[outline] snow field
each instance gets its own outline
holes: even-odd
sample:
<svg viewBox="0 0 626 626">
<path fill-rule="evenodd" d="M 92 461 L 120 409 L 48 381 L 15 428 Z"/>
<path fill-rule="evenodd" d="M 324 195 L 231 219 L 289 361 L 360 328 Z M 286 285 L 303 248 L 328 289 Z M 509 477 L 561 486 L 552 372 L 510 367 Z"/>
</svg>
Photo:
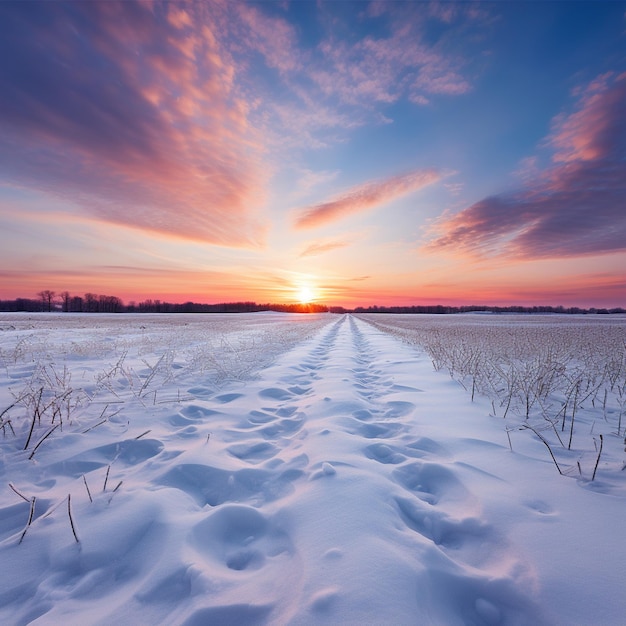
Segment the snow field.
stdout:
<svg viewBox="0 0 626 626">
<path fill-rule="evenodd" d="M 21 322 L 2 319 L 1 351 L 7 376 L 0 384 L 3 411 L 26 388 L 29 392 L 1 418 L 12 423 L 0 438 L 0 622 L 10 624 L 459 624 L 620 624 L 626 607 L 623 591 L 626 552 L 616 521 L 625 517 L 623 474 L 604 464 L 594 481 L 559 476 L 540 440 L 518 432 L 511 451 L 502 417 L 493 417 L 491 400 L 476 393 L 475 402 L 451 376 L 434 371 L 430 357 L 354 316 L 237 316 L 226 316 L 207 331 L 196 316 L 187 331 L 175 323 L 180 317 L 153 316 L 151 329 L 135 327 L 144 316 L 133 316 L 125 330 L 114 320 L 103 320 L 100 329 L 54 319 L 50 329 L 17 329 Z M 238 345 L 244 353 L 229 377 L 213 366 L 204 368 L 198 355 L 227 353 Z M 22 450 L 37 406 L 42 418 L 26 450 Z M 31 455 L 34 447 L 62 417 L 64 421 Z M 47 376 L 52 384 L 38 403 L 37 394 Z M 63 405 L 68 388 L 74 405 Z"/>
<path fill-rule="evenodd" d="M 491 399 L 491 415 L 502 417 L 512 445 L 522 431 L 539 439 L 554 456 L 555 470 L 580 479 L 582 483 L 594 482 L 598 469 L 606 470 L 602 484 L 587 485 L 591 488 L 609 490 L 612 479 L 616 480 L 615 489 L 622 491 L 623 483 L 615 474 L 626 467 L 626 457 L 623 453 L 626 433 L 626 318 L 622 316 L 474 315 L 458 316 L 451 319 L 444 316 L 379 315 L 364 317 L 377 327 L 427 351 L 436 369 L 446 371 L 471 393 L 472 400 L 479 394 Z"/>
</svg>

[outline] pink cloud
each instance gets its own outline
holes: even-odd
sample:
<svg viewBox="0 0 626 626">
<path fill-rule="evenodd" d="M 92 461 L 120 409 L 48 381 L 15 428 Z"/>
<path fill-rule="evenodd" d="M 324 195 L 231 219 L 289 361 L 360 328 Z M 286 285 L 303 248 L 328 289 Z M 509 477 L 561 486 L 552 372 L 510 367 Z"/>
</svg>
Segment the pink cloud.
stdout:
<svg viewBox="0 0 626 626">
<path fill-rule="evenodd" d="M 321 185 L 329 183 L 336 179 L 340 173 L 339 170 L 327 171 L 328 170 L 317 171 L 305 169 L 301 171 L 296 187 L 297 187 L 297 194 L 300 196 L 308 193 L 313 189 Z"/>
<path fill-rule="evenodd" d="M 323 56 L 323 63 L 312 63 L 311 77 L 326 96 L 335 96 L 348 105 L 390 104 L 404 97 L 417 104 L 427 104 L 433 95 L 457 96 L 471 91 L 471 84 L 467 75 L 470 63 L 466 50 L 458 52 L 454 36 L 443 37 L 437 42 L 431 41 L 424 35 L 428 18 L 442 21 L 452 34 L 460 24 L 464 28 L 478 26 L 490 20 L 486 11 L 473 12 L 459 5 L 441 6 L 435 3 L 426 7 L 420 4 L 377 2 L 368 5 L 361 19 L 383 20 L 387 24 L 388 34 L 376 37 L 369 35 L 351 42 L 345 39 L 328 38 L 318 47 Z"/>
<path fill-rule="evenodd" d="M 422 42 L 420 36 L 412 29 L 403 28 L 395 31 L 390 37 L 383 39 L 368 37 L 351 45 L 344 42 L 327 41 L 321 48 L 325 58 L 325 63 L 312 70 L 312 77 L 326 96 L 335 95 L 348 104 L 361 104 L 372 101 L 387 104 L 395 102 L 405 95 L 420 104 L 426 103 L 428 95 L 460 95 L 470 90 L 469 82 L 460 74 L 465 62 Z"/>
<path fill-rule="evenodd" d="M 576 111 L 569 115 L 559 115 L 554 121 L 552 134 L 548 141 L 556 150 L 553 161 L 563 163 L 579 161 L 591 161 L 600 159 L 604 155 L 619 148 L 613 144 L 625 135 L 623 129 L 615 129 L 617 114 L 624 109 L 624 92 L 626 88 L 626 74 L 616 77 L 610 72 L 595 79 L 581 95 L 579 105 Z M 626 125 L 626 120 L 622 120 L 622 125 Z M 611 84 L 614 88 L 608 89 Z"/>
<path fill-rule="evenodd" d="M 426 245 L 426 249 L 459 251 L 479 256 L 500 255 L 527 258 L 571 257 L 612 252 L 626 249 L 626 221 L 624 217 L 624 200 L 626 191 L 626 75 L 607 74 L 600 77 L 580 93 L 576 109 L 572 113 L 556 116 L 547 144 L 555 149 L 552 166 L 543 172 L 528 171 L 524 188 L 515 192 L 485 198 L 455 215 L 446 217 L 435 226 L 434 239 Z"/>
<path fill-rule="evenodd" d="M 395 176 L 381 181 L 370 182 L 354 187 L 344 194 L 332 200 L 306 208 L 300 211 L 295 221 L 296 228 L 301 229 L 314 228 L 343 217 L 379 206 L 412 192 L 416 191 L 441 179 L 441 174 L 435 170 L 418 170 L 407 174 Z"/>
<path fill-rule="evenodd" d="M 419 10 L 407 20 L 402 11 L 383 9 L 389 25 L 387 36 L 357 38 L 353 44 L 339 43 L 333 36 L 335 20 L 322 24 L 320 45 L 303 47 L 298 32 L 281 14 L 258 5 L 216 0 L 194 3 L 109 2 L 43 3 L 37 20 L 23 3 L 3 4 L 3 44 L 15 62 L 15 70 L 0 72 L 0 166 L 3 182 L 45 192 L 72 202 L 88 215 L 117 224 L 228 246 L 258 245 L 266 226 L 259 214 L 264 205 L 274 157 L 296 145 L 323 147 L 345 138 L 346 133 L 372 119 L 381 124 L 391 121 L 372 108 L 404 98 L 423 104 L 436 94 L 458 95 L 469 88 L 464 64 L 442 46 L 426 44 L 420 30 Z M 361 197 L 317 210 L 317 215 L 339 215 L 360 204 L 359 210 L 379 203 L 374 190 L 361 189 Z M 278 80 L 281 99 L 266 98 L 266 89 L 275 89 Z M 380 191 L 382 200 L 402 191 Z"/>
<path fill-rule="evenodd" d="M 288 22 L 283 19 L 266 15 L 252 5 L 243 3 L 239 7 L 239 15 L 246 30 L 247 45 L 263 55 L 268 66 L 276 69 L 283 73 L 291 72 L 300 67 L 300 53 L 296 43 L 296 36 L 295 29 Z"/>
<path fill-rule="evenodd" d="M 193 22 L 190 15 L 182 8 L 174 6 L 169 8 L 168 15 L 168 21 L 177 28 L 181 29 L 187 26 L 191 26 Z"/>
<path fill-rule="evenodd" d="M 250 123 L 251 107 L 236 82 L 244 70 L 235 59 L 224 25 L 229 20 L 227 3 L 166 5 L 155 8 L 145 3 L 101 3 L 77 3 L 69 13 L 65 5 L 52 3 L 41 6 L 47 17 L 37 22 L 16 18 L 12 35 L 20 51 L 21 72 L 30 79 L 0 84 L 5 97 L 0 104 L 0 162 L 6 181 L 68 199 L 99 219 L 164 234 L 227 245 L 257 245 L 265 229 L 256 213 L 263 203 L 269 171 L 264 161 L 264 136 L 257 125 Z M 97 61 L 102 71 L 93 73 L 93 64 Z M 72 24 L 75 19 L 80 20 L 80 29 Z"/>
<path fill-rule="evenodd" d="M 301 252 L 299 256 L 302 257 L 314 256 L 342 248 L 347 247 L 351 243 L 348 241 L 343 241 L 336 240 L 332 241 L 314 242 L 310 244 Z"/>
<path fill-rule="evenodd" d="M 412 87 L 414 92 L 422 91 L 429 94 L 448 95 L 461 95 L 467 93 L 471 90 L 471 85 L 461 74 L 451 67 L 440 67 L 438 68 L 434 65 L 430 65 L 421 69 Z M 419 101 L 420 96 L 418 93 L 415 97 Z"/>
</svg>

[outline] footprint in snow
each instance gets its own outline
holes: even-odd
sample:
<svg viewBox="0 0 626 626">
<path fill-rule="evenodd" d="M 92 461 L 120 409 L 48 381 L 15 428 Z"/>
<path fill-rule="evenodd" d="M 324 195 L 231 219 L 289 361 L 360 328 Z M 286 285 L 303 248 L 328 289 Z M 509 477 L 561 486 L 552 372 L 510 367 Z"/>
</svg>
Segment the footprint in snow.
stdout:
<svg viewBox="0 0 626 626">
<path fill-rule="evenodd" d="M 101 467 L 114 463 L 129 466 L 137 465 L 156 456 L 162 451 L 164 446 L 161 441 L 154 439 L 130 439 L 88 450 L 63 461 L 52 464 L 48 470 L 66 476 L 79 477 Z"/>
<path fill-rule="evenodd" d="M 402 518 L 409 528 L 417 532 L 424 537 L 431 540 L 437 545 L 449 550 L 458 551 L 468 547 L 469 543 L 479 544 L 481 551 L 485 551 L 484 542 L 488 540 L 491 529 L 478 518 L 470 517 L 462 519 L 453 519 L 444 512 L 432 507 L 427 507 L 415 500 L 397 497 L 396 501 Z"/>
<path fill-rule="evenodd" d="M 377 461 L 384 464 L 398 464 L 406 460 L 406 456 L 397 452 L 394 448 L 382 443 L 378 443 L 376 444 L 371 444 L 365 448 L 365 455 L 366 457 Z"/>
<path fill-rule="evenodd" d="M 261 398 L 280 401 L 291 399 L 294 396 L 291 392 L 284 389 L 274 387 L 270 387 L 259 392 L 258 394 Z"/>
<path fill-rule="evenodd" d="M 198 404 L 189 404 L 179 411 L 178 414 L 188 420 L 196 421 L 205 419 L 205 418 L 213 416 L 220 413 L 217 411 Z M 236 395 L 235 393 L 230 395 Z"/>
<path fill-rule="evenodd" d="M 442 562 L 438 564 L 431 564 L 428 581 L 425 581 L 423 592 L 429 600 L 434 599 L 438 607 L 437 623 L 453 623 L 472 624 L 484 626 L 495 626 L 507 624 L 545 624 L 538 610 L 519 587 L 519 582 L 514 578 L 506 576 L 493 576 L 451 567 L 448 563 Z"/>
<path fill-rule="evenodd" d="M 363 437 L 367 439 L 384 438 L 390 438 L 396 435 L 403 427 L 401 424 L 389 422 L 363 422 L 352 417 L 342 420 L 347 427 L 346 429 L 349 433 Z"/>
<path fill-rule="evenodd" d="M 264 412 L 256 410 L 251 410 L 248 416 L 248 421 L 254 425 L 263 424 L 270 422 L 276 419 L 274 415 Z"/>
<path fill-rule="evenodd" d="M 415 462 L 397 468 L 392 473 L 392 479 L 419 498 L 431 504 L 437 504 L 441 502 L 469 503 L 470 495 L 468 490 L 452 471 L 440 464 L 427 462 Z"/>
<path fill-rule="evenodd" d="M 392 401 L 385 403 L 388 408 L 383 417 L 390 418 L 396 418 L 403 417 L 410 414 L 415 410 L 416 406 L 413 402 L 400 401 Z"/>
<path fill-rule="evenodd" d="M 299 431 L 302 427 L 304 423 L 304 414 L 291 418 L 287 418 L 275 421 L 275 422 L 259 429 L 258 432 L 266 439 L 274 440 L 279 437 L 283 437 L 291 435 Z"/>
<path fill-rule="evenodd" d="M 251 571 L 261 569 L 269 562 L 289 558 L 293 550 L 292 542 L 287 534 L 270 518 L 254 507 L 238 504 L 225 504 L 212 512 L 208 517 L 193 528 L 190 540 L 191 545 L 208 560 L 216 565 L 235 571 Z"/>
<path fill-rule="evenodd" d="M 257 464 L 267 459 L 272 457 L 278 452 L 278 448 L 274 445 L 266 441 L 254 441 L 230 445 L 226 450 L 230 454 L 239 459 L 252 464 Z"/>
<path fill-rule="evenodd" d="M 197 610 L 186 620 L 182 624 L 182 626 L 205 626 L 214 624 L 222 626 L 240 626 L 243 624 L 252 624 L 260 626 L 267 623 L 267 619 L 272 609 L 272 605 L 258 605 L 242 603 L 203 608 Z"/>
<path fill-rule="evenodd" d="M 280 472 L 257 468 L 247 468 L 231 471 L 201 464 L 180 464 L 175 466 L 158 479 L 157 484 L 178 489 L 188 494 L 201 507 L 208 505 L 212 507 L 231 502 L 247 502 L 258 504 L 274 501 L 294 491 L 292 483 L 303 475 L 303 471 L 300 467 L 302 463 L 301 457 L 297 457 L 289 463 L 285 463 Z"/>
<path fill-rule="evenodd" d="M 307 394 L 311 391 L 311 387 L 302 387 L 297 385 L 295 386 L 287 388 L 289 392 L 299 396 Z"/>
<path fill-rule="evenodd" d="M 440 444 L 433 440 L 427 437 L 421 437 L 406 446 L 405 453 L 410 456 L 417 457 L 432 456 L 439 457 L 443 459 L 451 457 L 450 452 Z"/>
<path fill-rule="evenodd" d="M 555 515 L 555 512 L 552 506 L 544 501 L 540 500 L 533 500 L 525 503 L 527 507 L 541 515 L 548 516 Z"/>
<path fill-rule="evenodd" d="M 280 408 L 276 411 L 276 415 L 280 417 L 290 417 L 294 415 L 298 409 L 298 407 L 296 406 L 286 406 Z"/>
<path fill-rule="evenodd" d="M 366 409 L 360 409 L 355 411 L 351 414 L 357 419 L 363 421 L 368 421 L 374 418 L 373 414 L 370 410 Z"/>
<path fill-rule="evenodd" d="M 240 393 L 227 393 L 214 397 L 213 400 L 221 404 L 225 404 L 230 403 L 245 395 Z"/>
</svg>

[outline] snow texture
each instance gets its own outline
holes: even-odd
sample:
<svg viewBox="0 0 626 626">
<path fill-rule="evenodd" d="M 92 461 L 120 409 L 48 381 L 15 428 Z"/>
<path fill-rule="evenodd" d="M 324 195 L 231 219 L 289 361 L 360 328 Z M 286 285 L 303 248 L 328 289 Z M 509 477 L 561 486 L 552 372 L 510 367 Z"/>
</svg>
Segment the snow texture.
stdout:
<svg viewBox="0 0 626 626">
<path fill-rule="evenodd" d="M 594 482 L 559 475 L 540 441 L 526 433 L 515 433 L 512 452 L 501 417 L 490 416 L 491 404 L 486 397 L 471 402 L 467 391 L 445 373 L 434 371 L 428 354 L 353 316 L 234 315 L 230 316 L 5 316 L 1 318 L 0 455 L 0 624 L 173 624 L 186 626 L 263 624 L 524 625 L 622 624 L 626 613 L 626 547 L 620 523 L 626 516 L 624 472 L 610 478 L 603 463 Z"/>
</svg>

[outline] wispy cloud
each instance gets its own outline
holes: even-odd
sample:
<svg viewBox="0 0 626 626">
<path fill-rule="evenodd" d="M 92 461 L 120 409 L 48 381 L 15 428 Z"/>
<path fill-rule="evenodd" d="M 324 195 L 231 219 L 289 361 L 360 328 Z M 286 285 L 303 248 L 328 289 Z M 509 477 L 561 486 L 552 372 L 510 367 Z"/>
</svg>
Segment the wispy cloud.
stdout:
<svg viewBox="0 0 626 626">
<path fill-rule="evenodd" d="M 350 241 L 333 240 L 329 241 L 320 241 L 311 243 L 300 253 L 299 257 L 315 256 L 338 249 L 346 247 L 351 243 Z"/>
<path fill-rule="evenodd" d="M 486 198 L 437 224 L 434 238 L 426 247 L 432 250 L 454 250 L 479 255 L 501 255 L 526 258 L 569 257 L 626 250 L 626 221 L 624 217 L 624 200 L 626 193 L 626 74 L 604 74 L 578 93 L 577 105 L 572 112 L 555 117 L 552 131 L 546 142 L 554 151 L 552 166 L 540 173 L 529 177 L 524 188 L 515 192 Z"/>
<path fill-rule="evenodd" d="M 286 74 L 301 68 L 301 55 L 297 43 L 296 29 L 283 19 L 265 14 L 259 9 L 250 4 L 242 3 L 238 10 L 238 14 L 245 31 L 246 45 L 262 55 L 265 59 L 267 66 L 276 69 L 282 74 Z"/>
<path fill-rule="evenodd" d="M 0 182 L 37 190 L 70 202 L 86 215 L 115 224 L 227 246 L 253 246 L 262 241 L 266 227 L 262 214 L 274 163 L 295 145 L 320 148 L 336 142 L 368 120 L 378 124 L 387 119 L 376 109 L 403 97 L 420 103 L 436 94 L 458 95 L 470 89 L 463 58 L 449 51 L 446 45 L 426 43 L 416 11 L 408 19 L 387 8 L 372 12 L 366 19 L 386 21 L 377 38 L 361 30 L 349 41 L 337 36 L 345 27 L 344 17 L 323 20 L 322 13 L 337 9 L 331 5 L 317 11 L 319 41 L 304 43 L 301 31 L 276 7 L 209 0 L 201 3 L 140 2 L 0 3 L 0 38 L 4 61 L 0 67 Z M 352 196 L 316 209 L 299 221 L 301 226 L 371 206 L 404 192 L 402 179 L 351 191 Z M 452 24 L 456 15 L 447 11 L 442 19 Z"/>
<path fill-rule="evenodd" d="M 296 185 L 294 196 L 304 196 L 317 187 L 331 182 L 337 178 L 340 173 L 340 170 L 325 170 L 315 171 L 308 169 L 302 169 L 298 172 L 299 176 Z"/>
<path fill-rule="evenodd" d="M 435 44 L 428 42 L 423 33 L 424 21 L 419 8 L 410 5 L 401 8 L 395 3 L 370 17 L 380 19 L 382 14 L 389 25 L 389 35 L 376 37 L 369 35 L 355 41 L 338 40 L 330 37 L 322 43 L 319 49 L 324 60 L 310 69 L 312 78 L 326 96 L 335 96 L 345 103 L 351 105 L 391 104 L 406 96 L 416 104 L 425 104 L 432 95 L 461 95 L 471 90 L 471 84 L 465 73 L 469 64 L 467 58 L 453 50 L 449 42 Z"/>
<path fill-rule="evenodd" d="M 0 3 L 0 32 L 5 57 L 14 60 L 0 65 L 0 165 L 4 181 L 63 197 L 100 219 L 171 235 L 227 245 L 250 245 L 256 243 L 263 230 L 253 212 L 263 201 L 268 173 L 263 161 L 263 135 L 250 123 L 251 107 L 236 83 L 242 68 L 223 39 L 226 5 L 162 4 L 119 2 L 89 3 Z"/>
<path fill-rule="evenodd" d="M 337 3 L 319 3 L 315 15 L 315 32 L 319 38 L 313 46 L 298 39 L 299 33 L 274 16 L 270 20 L 256 9 L 247 7 L 245 21 L 256 26 L 247 37 L 246 45 L 254 46 L 257 54 L 262 55 L 268 66 L 277 69 L 281 80 L 281 100 L 266 103 L 266 114 L 271 120 L 277 146 L 323 148 L 344 140 L 348 132 L 368 124 L 386 124 L 394 121 L 385 113 L 390 106 L 402 100 L 418 105 L 429 104 L 438 97 L 454 97 L 470 92 L 477 72 L 473 65 L 481 50 L 480 38 L 471 38 L 470 48 L 477 53 L 468 54 L 468 38 L 454 36 L 461 32 L 481 32 L 487 22 L 486 12 L 460 7 L 444 11 L 417 3 L 371 3 L 358 15 L 358 23 L 347 25 Z M 442 33 L 433 39 L 428 32 L 433 20 L 443 23 Z"/>
<path fill-rule="evenodd" d="M 300 210 L 295 222 L 295 228 L 304 229 L 314 228 L 343 217 L 379 206 L 405 195 L 416 191 L 441 179 L 441 173 L 433 169 L 419 170 L 377 181 L 370 182 L 354 187 L 343 194 L 331 200 Z"/>
</svg>

